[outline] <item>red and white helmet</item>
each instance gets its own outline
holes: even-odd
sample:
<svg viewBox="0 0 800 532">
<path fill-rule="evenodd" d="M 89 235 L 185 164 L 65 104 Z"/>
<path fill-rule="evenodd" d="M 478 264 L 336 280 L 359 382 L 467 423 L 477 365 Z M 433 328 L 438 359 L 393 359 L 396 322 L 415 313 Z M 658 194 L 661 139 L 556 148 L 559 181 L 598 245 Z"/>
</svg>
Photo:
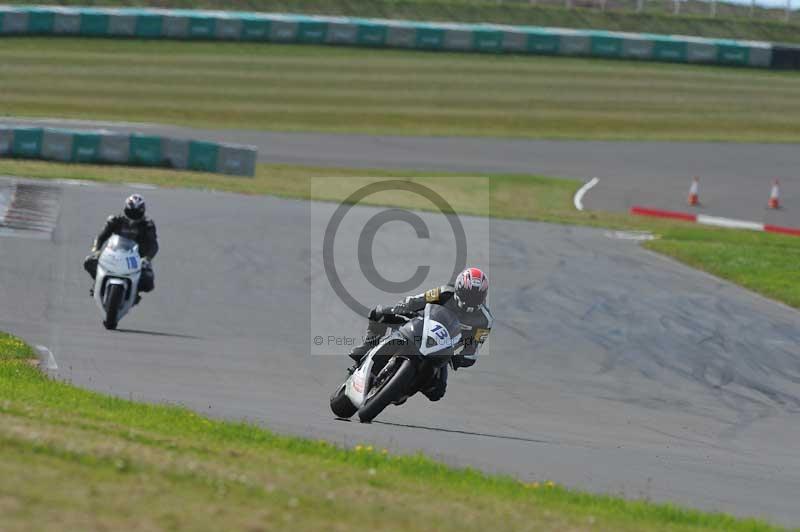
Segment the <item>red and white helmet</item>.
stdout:
<svg viewBox="0 0 800 532">
<path fill-rule="evenodd" d="M 455 282 L 454 297 L 458 307 L 468 312 L 472 312 L 476 310 L 485 302 L 488 291 L 488 278 L 480 269 L 472 267 L 466 269 L 459 274 Z"/>
</svg>

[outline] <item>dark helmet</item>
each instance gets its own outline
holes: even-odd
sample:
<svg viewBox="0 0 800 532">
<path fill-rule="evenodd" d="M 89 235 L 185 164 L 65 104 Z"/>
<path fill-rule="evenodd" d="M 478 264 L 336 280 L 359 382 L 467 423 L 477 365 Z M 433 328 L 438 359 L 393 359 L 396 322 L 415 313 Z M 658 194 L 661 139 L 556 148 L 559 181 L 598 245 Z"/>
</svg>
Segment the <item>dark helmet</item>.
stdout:
<svg viewBox="0 0 800 532">
<path fill-rule="evenodd" d="M 472 312 L 485 302 L 488 291 L 488 278 L 479 268 L 467 268 L 459 274 L 455 282 L 454 297 L 458 307 L 468 312 Z"/>
<path fill-rule="evenodd" d="M 127 198 L 125 202 L 124 213 L 126 217 L 132 220 L 139 220 L 143 218 L 145 213 L 145 202 L 142 196 L 138 194 L 134 194 Z"/>
</svg>

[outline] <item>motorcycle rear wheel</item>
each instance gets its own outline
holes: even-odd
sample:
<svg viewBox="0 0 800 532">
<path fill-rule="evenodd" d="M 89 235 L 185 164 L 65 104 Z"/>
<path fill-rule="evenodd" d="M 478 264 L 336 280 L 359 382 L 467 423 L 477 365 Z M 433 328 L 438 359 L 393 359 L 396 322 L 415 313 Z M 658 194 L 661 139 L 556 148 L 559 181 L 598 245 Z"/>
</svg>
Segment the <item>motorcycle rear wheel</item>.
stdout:
<svg viewBox="0 0 800 532">
<path fill-rule="evenodd" d="M 394 363 L 394 372 L 386 378 L 383 382 L 376 385 L 379 389 L 367 399 L 358 411 L 358 415 L 361 422 L 365 423 L 369 423 L 378 415 L 393 401 L 403 396 L 409 386 L 414 378 L 416 370 L 413 364 L 408 359 L 402 358 L 396 360 L 400 363 Z"/>
<path fill-rule="evenodd" d="M 117 284 L 113 284 L 108 287 L 108 306 L 106 312 L 106 318 L 103 322 L 104 327 L 109 330 L 113 330 L 117 328 L 119 310 L 121 306 L 124 295 L 124 288 Z"/>
</svg>

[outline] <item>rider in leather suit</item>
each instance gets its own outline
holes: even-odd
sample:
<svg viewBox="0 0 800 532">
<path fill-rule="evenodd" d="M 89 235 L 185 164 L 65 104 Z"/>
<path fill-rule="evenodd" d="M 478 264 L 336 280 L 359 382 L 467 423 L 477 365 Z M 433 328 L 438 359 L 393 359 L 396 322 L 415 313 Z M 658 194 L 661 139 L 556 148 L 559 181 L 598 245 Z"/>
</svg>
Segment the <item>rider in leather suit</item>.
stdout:
<svg viewBox="0 0 800 532">
<path fill-rule="evenodd" d="M 84 267 L 91 277 L 95 280 L 98 261 L 103 245 L 112 235 L 116 234 L 134 241 L 138 244 L 142 260 L 142 270 L 139 283 L 136 302 L 139 302 L 138 292 L 151 292 L 154 288 L 154 274 L 151 263 L 159 249 L 155 225 L 153 221 L 145 216 L 145 202 L 141 195 L 135 194 L 126 199 L 123 215 L 110 216 L 107 220 L 106 224 L 95 240 L 91 252 L 84 261 Z"/>
<path fill-rule="evenodd" d="M 354 348 L 349 355 L 358 365 L 363 357 L 380 341 L 390 327 L 404 321 L 401 317 L 412 317 L 423 311 L 427 303 L 442 305 L 455 313 L 461 322 L 462 332 L 462 339 L 452 360 L 453 368 L 470 367 L 475 363 L 480 348 L 490 333 L 494 319 L 484 302 L 488 289 L 488 278 L 479 268 L 468 268 L 459 274 L 454 284 L 437 287 L 417 295 L 408 297 L 393 307 L 377 306 L 371 310 L 368 317 L 369 321 L 364 343 Z M 446 391 L 448 372 L 445 365 L 433 377 L 429 383 L 421 391 L 430 401 L 437 401 L 443 397 Z"/>
</svg>

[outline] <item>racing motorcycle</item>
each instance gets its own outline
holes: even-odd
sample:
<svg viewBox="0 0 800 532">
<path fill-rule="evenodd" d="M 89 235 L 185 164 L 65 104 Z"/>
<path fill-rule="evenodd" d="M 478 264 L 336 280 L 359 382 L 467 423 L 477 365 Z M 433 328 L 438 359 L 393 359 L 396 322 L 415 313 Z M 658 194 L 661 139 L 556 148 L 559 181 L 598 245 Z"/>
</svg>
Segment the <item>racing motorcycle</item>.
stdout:
<svg viewBox="0 0 800 532">
<path fill-rule="evenodd" d="M 394 328 L 376 346 L 372 348 L 330 398 L 331 411 L 339 418 L 349 418 L 357 413 L 361 422 L 369 423 L 391 403 L 401 404 L 424 386 L 435 373 L 450 362 L 461 339 L 461 326 L 458 317 L 451 311 L 440 305 L 427 304 L 422 315 L 411 318 Z"/>
<path fill-rule="evenodd" d="M 97 305 L 106 314 L 103 323 L 106 329 L 112 330 L 116 328 L 118 323 L 129 311 L 134 304 L 142 268 L 142 260 L 140 256 L 138 246 L 134 241 L 115 234 L 108 239 L 99 258 L 94 290 L 94 298 Z"/>
</svg>

